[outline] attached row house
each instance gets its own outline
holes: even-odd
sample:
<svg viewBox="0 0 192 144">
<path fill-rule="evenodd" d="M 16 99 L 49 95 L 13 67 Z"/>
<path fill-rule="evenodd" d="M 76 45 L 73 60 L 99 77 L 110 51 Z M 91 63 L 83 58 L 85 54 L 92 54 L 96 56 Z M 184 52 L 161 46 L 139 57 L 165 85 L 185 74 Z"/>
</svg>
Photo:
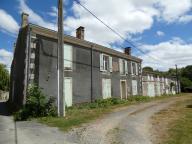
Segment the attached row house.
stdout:
<svg viewBox="0 0 192 144">
<path fill-rule="evenodd" d="M 64 57 L 63 59 L 64 77 L 60 79 L 63 80 L 64 86 L 65 101 L 67 106 L 79 103 L 90 102 L 99 99 L 104 99 L 114 97 L 125 99 L 129 96 L 136 95 L 142 95 L 142 81 L 141 64 L 142 60 L 131 55 L 131 48 L 125 48 L 124 53 L 84 40 L 84 27 L 79 27 L 76 31 L 76 37 L 64 35 Z M 10 100 L 18 105 L 22 105 L 25 104 L 27 90 L 30 84 L 37 84 L 47 96 L 57 97 L 57 32 L 40 26 L 28 23 L 28 15 L 24 13 L 22 15 L 22 25 L 20 29 L 15 47 L 13 60 L 11 68 L 11 77 Z"/>
<path fill-rule="evenodd" d="M 161 76 L 157 73 L 153 72 L 143 71 L 142 74 L 142 83 L 143 91 L 142 91 L 144 96 L 148 96 L 152 97 L 164 95 L 168 95 L 173 94 L 173 95 L 180 92 L 180 87 L 179 83 L 175 77 L 167 77 Z"/>
</svg>

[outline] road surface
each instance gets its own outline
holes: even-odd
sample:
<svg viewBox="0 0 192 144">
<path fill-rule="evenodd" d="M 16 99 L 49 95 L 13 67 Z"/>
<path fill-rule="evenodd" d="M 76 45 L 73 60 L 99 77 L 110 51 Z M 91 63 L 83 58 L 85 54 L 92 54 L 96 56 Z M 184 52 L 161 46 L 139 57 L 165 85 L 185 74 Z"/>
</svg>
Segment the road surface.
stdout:
<svg viewBox="0 0 192 144">
<path fill-rule="evenodd" d="M 20 122 L 14 123 L 13 118 L 2 113 L 1 112 L 0 119 L 0 144 L 114 144 L 151 144 L 151 134 L 150 130 L 151 126 L 150 119 L 153 114 L 160 111 L 160 110 L 165 109 L 169 106 L 177 101 L 183 97 L 179 97 L 177 98 L 168 98 L 170 99 L 156 101 L 134 105 L 122 108 L 120 108 L 109 114 L 108 114 L 101 118 L 88 124 L 85 124 L 79 128 L 75 128 L 69 131 L 64 133 L 60 131 L 56 128 L 46 126 L 32 121 L 28 122 Z M 0 108 L 2 112 L 4 106 L 0 102 Z"/>
</svg>

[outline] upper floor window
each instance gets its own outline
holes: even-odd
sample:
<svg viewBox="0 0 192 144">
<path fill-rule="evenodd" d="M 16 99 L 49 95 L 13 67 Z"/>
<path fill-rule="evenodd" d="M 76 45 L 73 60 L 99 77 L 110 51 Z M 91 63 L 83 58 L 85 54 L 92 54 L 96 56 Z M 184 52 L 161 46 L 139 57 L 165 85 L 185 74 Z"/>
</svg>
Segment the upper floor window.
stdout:
<svg viewBox="0 0 192 144">
<path fill-rule="evenodd" d="M 132 75 L 138 75 L 138 64 L 135 62 L 131 62 L 131 69 Z"/>
<path fill-rule="evenodd" d="M 69 45 L 65 44 L 64 47 L 64 70 L 72 70 L 73 62 L 73 49 L 71 45 Z"/>
<path fill-rule="evenodd" d="M 100 70 L 106 72 L 112 72 L 112 57 L 108 55 L 104 54 L 100 54 Z"/>
<path fill-rule="evenodd" d="M 129 73 L 128 72 L 127 61 L 122 59 L 119 59 L 119 65 L 120 73 L 121 75 L 125 75 Z"/>
</svg>

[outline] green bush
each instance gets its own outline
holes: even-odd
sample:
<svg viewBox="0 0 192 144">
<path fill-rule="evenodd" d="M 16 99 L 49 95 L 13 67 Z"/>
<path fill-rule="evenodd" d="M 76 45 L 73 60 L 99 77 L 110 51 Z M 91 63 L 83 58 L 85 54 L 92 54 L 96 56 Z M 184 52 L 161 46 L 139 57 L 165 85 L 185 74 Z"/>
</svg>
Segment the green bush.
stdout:
<svg viewBox="0 0 192 144">
<path fill-rule="evenodd" d="M 30 86 L 32 87 L 29 87 L 27 94 L 26 104 L 24 105 L 22 109 L 21 109 L 17 112 L 16 112 L 14 116 L 15 120 L 26 120 L 30 118 L 44 117 L 47 116 L 56 116 L 56 108 L 54 104 L 55 100 L 53 97 L 51 97 L 48 99 L 46 99 L 46 95 L 43 94 L 41 90 L 40 90 L 38 86 L 34 85 Z"/>
</svg>

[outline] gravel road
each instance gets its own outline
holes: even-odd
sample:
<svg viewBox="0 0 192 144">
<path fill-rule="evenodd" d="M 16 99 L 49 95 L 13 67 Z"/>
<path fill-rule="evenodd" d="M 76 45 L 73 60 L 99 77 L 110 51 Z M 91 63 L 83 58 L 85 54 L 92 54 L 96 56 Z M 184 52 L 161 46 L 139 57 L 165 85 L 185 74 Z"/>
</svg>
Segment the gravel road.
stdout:
<svg viewBox="0 0 192 144">
<path fill-rule="evenodd" d="M 85 124 L 78 128 L 75 128 L 65 133 L 61 132 L 56 128 L 50 127 L 34 122 L 21 122 L 13 123 L 12 117 L 0 115 L 0 144 L 151 144 L 151 135 L 150 131 L 151 126 L 150 119 L 153 114 L 165 108 L 179 100 L 181 98 L 168 98 L 170 99 L 156 101 L 134 105 L 118 109 L 111 113 L 106 115 L 103 117 L 95 121 L 88 124 Z M 1 109 L 1 102 L 0 107 Z"/>
</svg>

